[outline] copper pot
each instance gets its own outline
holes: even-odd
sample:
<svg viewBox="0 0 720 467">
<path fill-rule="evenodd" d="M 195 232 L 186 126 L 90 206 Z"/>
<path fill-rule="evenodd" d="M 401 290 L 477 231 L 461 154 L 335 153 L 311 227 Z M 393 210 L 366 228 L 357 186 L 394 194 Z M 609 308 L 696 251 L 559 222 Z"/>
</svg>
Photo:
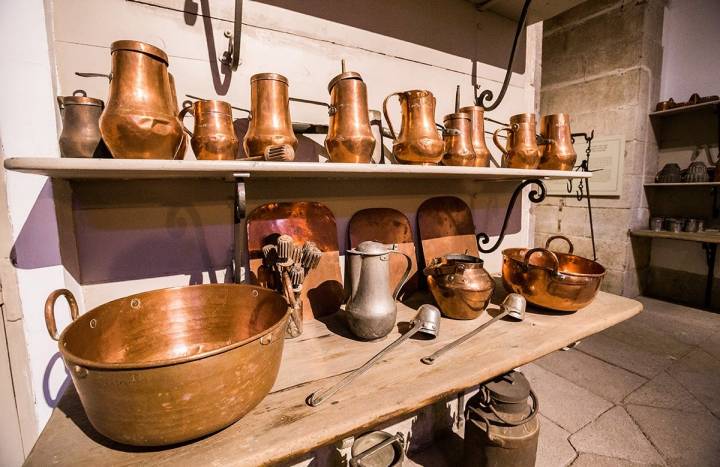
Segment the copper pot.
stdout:
<svg viewBox="0 0 720 467">
<path fill-rule="evenodd" d="M 185 106 L 179 114 L 181 122 L 188 113 L 193 115 L 195 121 L 194 128 L 192 132 L 185 127 L 185 131 L 191 136 L 191 146 L 198 160 L 234 160 L 239 148 L 239 141 L 234 130 L 231 106 L 226 102 L 214 100 L 199 100 Z"/>
<path fill-rule="evenodd" d="M 475 166 L 475 154 L 472 143 L 472 123 L 470 114 L 462 113 L 455 113 L 444 116 L 443 122 L 446 129 L 449 130 L 444 137 L 444 152 L 441 164 L 449 166 Z"/>
<path fill-rule="evenodd" d="M 455 319 L 474 319 L 481 315 L 483 311 L 487 306 L 493 293 L 495 284 L 492 278 L 483 267 L 484 263 L 482 259 L 472 256 L 460 254 L 450 254 L 442 257 L 434 258 L 429 266 L 425 268 L 423 272 L 427 277 L 429 288 L 443 315 Z"/>
<path fill-rule="evenodd" d="M 359 74 L 354 72 L 343 72 L 332 79 L 327 87 L 330 94 L 329 123 L 328 132 L 325 141 L 325 146 L 330 162 L 367 163 L 371 162 L 376 142 L 371 129 L 369 119 L 366 85 Z"/>
<path fill-rule="evenodd" d="M 435 121 L 435 111 L 436 101 L 431 92 L 423 90 L 412 90 L 403 92 L 395 92 L 386 97 L 383 103 L 383 112 L 391 134 L 394 140 L 393 147 L 393 155 L 400 164 L 435 165 L 441 161 L 444 148 L 444 143 L 438 132 Z M 399 135 L 396 135 L 387 111 L 387 103 L 389 98 L 396 95 L 399 97 L 402 114 L 402 121 Z"/>
<path fill-rule="evenodd" d="M 573 169 L 577 156 L 572 141 L 569 115 L 565 113 L 546 115 L 541 117 L 540 128 L 541 136 L 548 142 L 542 146 L 541 157 L 538 168 L 549 170 L 563 170 L 568 171 Z"/>
<path fill-rule="evenodd" d="M 490 167 L 491 154 L 485 142 L 484 115 L 484 108 L 481 106 L 467 106 L 459 109 L 460 112 L 470 114 L 472 127 L 472 143 L 475 154 L 475 167 Z"/>
<path fill-rule="evenodd" d="M 178 119 L 176 106 L 172 102 L 172 93 L 168 71 L 168 57 L 161 49 L 142 42 L 128 40 L 114 41 L 111 47 L 112 67 L 109 96 L 106 108 L 100 119 L 100 129 L 104 140 L 114 158 L 143 159 L 174 159 L 178 154 L 183 138 L 182 125 Z"/>
<path fill-rule="evenodd" d="M 262 400 L 274 384 L 280 364 L 288 318 L 288 304 L 280 294 L 257 286 L 226 284 L 206 284 L 165 289 L 136 294 L 106 303 L 80 316 L 75 298 L 67 289 L 57 290 L 48 297 L 45 307 L 46 326 L 51 337 L 59 342 L 59 350 L 70 373 L 89 421 L 98 432 L 119 443 L 141 446 L 157 446 L 173 444 L 197 438 L 224 428 L 245 415 Z M 62 294 L 68 300 L 73 321 L 58 337 L 54 314 L 54 303 Z"/>
<path fill-rule="evenodd" d="M 102 100 L 88 97 L 84 90 L 75 90 L 72 96 L 58 96 L 57 101 L 61 112 L 63 127 L 59 139 L 59 145 L 61 157 L 82 158 L 102 157 L 106 155 L 107 151 L 102 141 L 99 125 L 99 120 L 105 105 Z"/>
<path fill-rule="evenodd" d="M 531 169 L 537 168 L 540 161 L 539 151 L 536 140 L 536 130 L 535 115 L 531 113 L 516 114 L 510 118 L 510 126 L 497 129 L 493 135 L 494 144 L 502 151 L 503 154 L 501 166 L 508 168 Z M 498 139 L 498 133 L 504 130 L 507 134 L 507 138 L 505 146 L 501 145 Z"/>
<path fill-rule="evenodd" d="M 606 271 L 604 267 L 595 261 L 574 255 L 572 243 L 565 236 L 555 236 L 548 239 L 544 248 L 511 248 L 503 251 L 502 277 L 504 286 L 507 291 L 521 294 L 532 304 L 548 309 L 560 311 L 574 311 L 589 305 L 597 294 Z M 571 246 L 568 254 L 550 251 L 548 248 L 551 241 L 558 238 L 564 240 Z"/>
<path fill-rule="evenodd" d="M 251 108 L 249 126 L 243 141 L 243 145 L 246 157 L 263 157 L 268 147 L 278 147 L 289 144 L 293 151 L 297 149 L 298 141 L 293 131 L 289 107 L 289 86 L 287 78 L 275 73 L 262 73 L 251 76 Z M 289 159 L 294 159 L 294 154 Z"/>
</svg>

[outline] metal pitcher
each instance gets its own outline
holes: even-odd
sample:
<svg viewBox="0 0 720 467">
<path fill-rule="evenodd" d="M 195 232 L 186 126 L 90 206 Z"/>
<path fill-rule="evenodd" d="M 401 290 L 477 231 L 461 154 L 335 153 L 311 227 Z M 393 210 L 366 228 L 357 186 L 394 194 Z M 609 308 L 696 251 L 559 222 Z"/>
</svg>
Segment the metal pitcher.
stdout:
<svg viewBox="0 0 720 467">
<path fill-rule="evenodd" d="M 467 106 L 459 109 L 460 112 L 469 114 L 471 118 L 472 132 L 472 143 L 475 154 L 475 167 L 490 167 L 491 154 L 485 142 L 484 115 L 484 108 L 480 106 Z"/>
<path fill-rule="evenodd" d="M 100 119 L 100 129 L 104 140 L 114 158 L 145 159 L 172 159 L 178 156 L 183 138 L 183 128 L 178 118 L 176 106 L 172 102 L 172 93 L 168 69 L 168 57 L 160 48 L 138 41 L 122 40 L 111 43 L 112 68 L 109 95 L 106 108 Z"/>
<path fill-rule="evenodd" d="M 192 114 L 195 120 L 194 131 L 192 132 L 185 127 L 185 131 L 191 136 L 191 145 L 197 160 L 234 160 L 239 148 L 239 140 L 235 134 L 230 104 L 222 101 L 212 100 L 199 100 L 185 106 L 179 114 L 181 122 L 188 113 Z"/>
<path fill-rule="evenodd" d="M 564 113 L 546 115 L 541 117 L 540 126 L 540 134 L 546 141 L 541 152 L 541 158 L 538 168 L 550 170 L 572 170 L 576 161 L 577 155 L 572 143 L 569 114 Z"/>
<path fill-rule="evenodd" d="M 505 168 L 534 169 L 538 167 L 540 160 L 539 151 L 536 140 L 536 126 L 535 115 L 531 113 L 516 114 L 510 118 L 510 126 L 497 129 L 493 135 L 493 142 L 503 153 L 501 166 Z M 498 139 L 498 133 L 502 131 L 507 132 L 506 146 L 501 145 Z"/>
<path fill-rule="evenodd" d="M 371 130 L 369 118 L 366 86 L 359 73 L 353 72 L 347 72 L 343 69 L 342 73 L 334 77 L 327 86 L 330 94 L 329 121 L 328 133 L 324 144 L 331 162 L 370 163 L 374 151 L 376 142 Z"/>
<path fill-rule="evenodd" d="M 446 129 L 456 131 L 449 131 L 444 137 L 444 152 L 441 164 L 449 166 L 474 166 L 476 157 L 472 143 L 472 123 L 470 114 L 464 113 L 454 113 L 444 116 L 443 123 Z"/>
<path fill-rule="evenodd" d="M 297 149 L 298 141 L 293 131 L 289 107 L 289 88 L 288 79 L 280 74 L 272 73 L 262 73 L 251 76 L 251 109 L 249 117 L 249 126 L 243 141 L 243 145 L 246 157 L 264 157 L 266 149 L 270 147 L 281 147 L 288 145 L 293 151 Z M 294 155 L 289 160 L 294 159 Z"/>
<path fill-rule="evenodd" d="M 386 336 L 394 327 L 397 313 L 396 298 L 400 290 L 407 280 L 412 266 L 412 261 L 409 256 L 378 242 L 366 241 L 359 244 L 356 249 L 348 250 L 350 257 L 351 296 L 345 308 L 350 329 L 355 335 L 363 339 L 371 340 Z M 402 254 L 407 262 L 407 267 L 401 279 L 391 295 L 389 283 L 389 254 Z"/>
<path fill-rule="evenodd" d="M 80 158 L 102 157 L 106 155 L 107 151 L 102 141 L 99 125 L 99 119 L 104 107 L 103 100 L 87 97 L 85 90 L 75 90 L 72 96 L 58 96 L 57 101 L 62 115 L 63 128 L 59 138 L 59 144 L 61 157 Z"/>
<path fill-rule="evenodd" d="M 436 101 L 431 92 L 424 90 L 411 90 L 403 92 L 396 92 L 386 97 L 383 103 L 383 112 L 391 134 L 394 140 L 393 149 L 393 154 L 399 163 L 422 165 L 437 165 L 442 158 L 444 143 L 438 132 L 435 121 L 435 111 Z M 387 107 L 388 99 L 395 95 L 399 97 L 402 113 L 402 121 L 399 136 L 395 132 L 388 114 Z"/>
</svg>

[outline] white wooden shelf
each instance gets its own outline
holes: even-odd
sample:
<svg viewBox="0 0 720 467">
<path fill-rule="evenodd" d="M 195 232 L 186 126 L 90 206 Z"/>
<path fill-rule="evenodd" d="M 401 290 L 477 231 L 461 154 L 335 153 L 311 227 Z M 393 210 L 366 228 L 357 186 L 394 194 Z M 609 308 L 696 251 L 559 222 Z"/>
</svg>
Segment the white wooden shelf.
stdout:
<svg viewBox="0 0 720 467">
<path fill-rule="evenodd" d="M 304 178 L 308 179 L 331 178 L 357 179 L 361 178 L 458 179 L 472 179 L 480 181 L 502 181 L 521 180 L 531 178 L 549 179 L 590 178 L 591 173 L 550 170 L 524 170 L 520 169 L 374 164 L 298 162 L 211 161 L 180 160 L 83 159 L 78 158 L 31 157 L 15 157 L 4 160 L 5 169 L 63 179 L 137 179 L 184 178 L 229 179 L 240 177 L 252 179 L 287 178 Z"/>
</svg>

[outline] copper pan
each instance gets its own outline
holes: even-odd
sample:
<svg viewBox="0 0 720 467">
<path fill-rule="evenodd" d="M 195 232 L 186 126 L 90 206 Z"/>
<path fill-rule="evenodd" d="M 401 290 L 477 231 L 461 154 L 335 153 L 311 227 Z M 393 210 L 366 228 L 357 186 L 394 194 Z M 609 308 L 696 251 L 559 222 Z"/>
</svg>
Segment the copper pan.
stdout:
<svg viewBox="0 0 720 467">
<path fill-rule="evenodd" d="M 590 304 L 597 294 L 606 271 L 604 267 L 596 262 L 573 254 L 573 245 L 566 237 L 558 235 L 549 238 L 544 248 L 511 248 L 503 251 L 502 277 L 504 286 L 507 291 L 522 294 L 531 304 L 552 310 L 563 311 L 575 311 Z M 548 248 L 553 239 L 564 239 L 570 246 L 569 253 L 552 252 Z"/>
<path fill-rule="evenodd" d="M 271 389 L 279 369 L 288 317 L 288 304 L 281 295 L 261 287 L 229 284 L 207 284 L 150 291 L 111 301 L 79 316 L 76 300 L 67 289 L 56 290 L 48 297 L 45 308 L 46 324 L 51 337 L 59 342 L 59 348 L 89 420 L 97 431 L 116 442 L 140 446 L 161 446 L 191 440 L 219 430 L 235 422 L 257 405 Z M 61 296 L 65 296 L 70 306 L 73 322 L 58 337 L 54 314 L 54 303 Z"/>
</svg>

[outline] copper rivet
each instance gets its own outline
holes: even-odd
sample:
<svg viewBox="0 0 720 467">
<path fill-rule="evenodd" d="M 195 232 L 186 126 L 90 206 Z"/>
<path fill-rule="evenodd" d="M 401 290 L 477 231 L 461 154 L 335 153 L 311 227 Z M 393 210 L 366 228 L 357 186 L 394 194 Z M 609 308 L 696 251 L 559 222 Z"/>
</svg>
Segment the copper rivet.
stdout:
<svg viewBox="0 0 720 467">
<path fill-rule="evenodd" d="M 133 298 L 130 303 L 130 306 L 135 309 L 139 309 L 141 305 L 141 303 L 139 299 L 135 298 Z"/>
<path fill-rule="evenodd" d="M 94 318 L 90 320 L 89 325 L 90 327 L 94 329 L 97 325 L 97 322 Z"/>
<path fill-rule="evenodd" d="M 255 297 L 259 296 L 258 295 L 258 291 L 257 290 L 253 290 L 252 292 L 252 296 Z"/>
</svg>

